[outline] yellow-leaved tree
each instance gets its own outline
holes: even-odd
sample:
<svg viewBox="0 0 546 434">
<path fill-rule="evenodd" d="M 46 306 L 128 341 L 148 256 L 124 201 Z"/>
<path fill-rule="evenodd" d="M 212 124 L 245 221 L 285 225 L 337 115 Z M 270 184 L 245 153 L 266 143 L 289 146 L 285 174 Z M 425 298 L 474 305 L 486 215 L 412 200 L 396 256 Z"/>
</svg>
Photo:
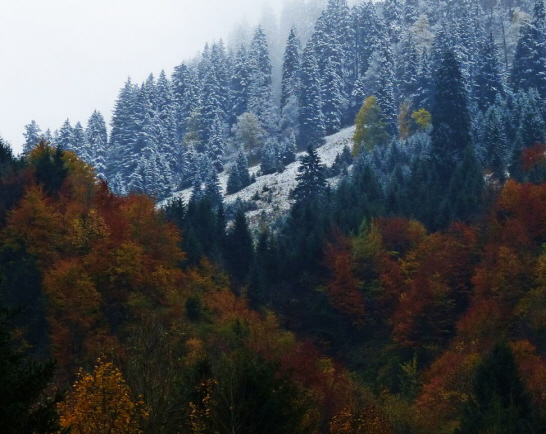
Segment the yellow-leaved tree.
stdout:
<svg viewBox="0 0 546 434">
<path fill-rule="evenodd" d="M 125 381 L 121 372 L 111 363 L 99 358 L 92 373 L 85 373 L 81 370 L 71 392 L 67 396 L 65 402 L 59 404 L 60 421 L 63 428 L 70 428 L 72 433 L 77 434 L 141 434 L 140 421 L 148 416 L 141 401 L 135 403 L 131 398 L 131 392 Z"/>
<path fill-rule="evenodd" d="M 386 123 L 380 109 L 375 96 L 370 96 L 365 101 L 357 115 L 355 123 L 356 129 L 353 138 L 354 143 L 353 152 L 355 156 L 363 149 L 371 150 L 376 146 L 386 145 L 391 138 L 388 132 Z"/>
</svg>

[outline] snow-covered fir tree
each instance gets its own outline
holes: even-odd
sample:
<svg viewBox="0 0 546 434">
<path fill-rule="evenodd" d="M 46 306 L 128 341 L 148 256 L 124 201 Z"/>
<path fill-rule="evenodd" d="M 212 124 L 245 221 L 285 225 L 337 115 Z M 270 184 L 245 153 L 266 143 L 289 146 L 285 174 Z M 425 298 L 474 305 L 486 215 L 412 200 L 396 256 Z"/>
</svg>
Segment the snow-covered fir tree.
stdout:
<svg viewBox="0 0 546 434">
<path fill-rule="evenodd" d="M 324 199 L 326 195 L 328 185 L 326 179 L 326 173 L 325 168 L 322 164 L 317 152 L 312 146 L 308 146 L 306 155 L 302 157 L 296 180 L 299 182 L 293 192 L 293 196 L 297 202 L 307 202 L 312 200 L 316 200 L 320 201 Z"/>
<path fill-rule="evenodd" d="M 474 97 L 478 106 L 482 111 L 493 105 L 498 95 L 504 96 L 504 87 L 501 72 L 501 68 L 499 60 L 498 51 L 492 34 L 490 34 L 481 47 L 474 84 Z"/>
<path fill-rule="evenodd" d="M 546 15 L 543 0 L 536 0 L 532 19 L 522 26 L 520 35 L 515 52 L 511 75 L 511 83 L 515 90 L 522 90 L 537 89 L 539 93 L 542 97 L 546 97 L 546 36 L 545 32 L 546 20 Z"/>
<path fill-rule="evenodd" d="M 281 89 L 281 130 L 285 134 L 289 134 L 294 131 L 297 135 L 298 128 L 299 106 L 299 97 L 301 85 L 300 77 L 301 45 L 297 30 L 294 26 L 290 31 L 283 59 L 283 63 Z"/>
<path fill-rule="evenodd" d="M 264 129 L 270 134 L 276 134 L 278 130 L 278 118 L 272 97 L 272 66 L 269 54 L 269 50 L 266 35 L 260 26 L 255 33 L 251 44 L 249 53 L 251 69 L 250 74 L 250 82 L 248 108 L 250 112 L 254 113 L 260 121 Z"/>
<path fill-rule="evenodd" d="M 315 147 L 321 144 L 326 131 L 322 109 L 323 106 L 321 92 L 322 85 L 319 73 L 318 64 L 316 58 L 313 40 L 311 39 L 307 44 L 302 55 L 301 78 L 300 105 L 300 115 L 299 119 L 300 129 L 300 146 L 304 147 L 311 146 Z"/>
<path fill-rule="evenodd" d="M 58 135 L 55 140 L 55 145 L 60 147 L 63 150 L 71 151 L 75 151 L 73 144 L 74 142 L 74 138 L 73 129 L 68 118 L 67 118 L 61 127 L 58 132 Z"/>
<path fill-rule="evenodd" d="M 101 113 L 95 110 L 90 117 L 87 124 L 86 132 L 89 154 L 89 162 L 95 168 L 97 175 L 103 179 L 106 179 L 106 173 L 108 137 L 105 121 Z"/>
<path fill-rule="evenodd" d="M 83 160 L 91 164 L 91 158 L 89 149 L 89 145 L 87 139 L 84 129 L 80 122 L 77 122 L 74 127 L 72 131 L 72 150 Z"/>
<path fill-rule="evenodd" d="M 30 123 L 25 126 L 25 131 L 23 134 L 25 141 L 23 145 L 23 153 L 27 154 L 40 142 L 41 138 L 41 130 L 37 123 L 33 119 Z"/>
</svg>

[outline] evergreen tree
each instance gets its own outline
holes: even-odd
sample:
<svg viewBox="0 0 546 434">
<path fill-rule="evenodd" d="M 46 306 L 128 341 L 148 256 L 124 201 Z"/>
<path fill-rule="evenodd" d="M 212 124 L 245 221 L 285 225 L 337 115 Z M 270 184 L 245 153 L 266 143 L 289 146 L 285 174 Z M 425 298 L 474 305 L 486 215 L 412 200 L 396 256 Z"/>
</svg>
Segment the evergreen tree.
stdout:
<svg viewBox="0 0 546 434">
<path fill-rule="evenodd" d="M 266 141 L 266 143 L 262 150 L 261 157 L 261 161 L 260 168 L 263 175 L 271 174 L 276 172 L 279 166 L 278 161 L 278 147 L 276 141 L 271 139 Z"/>
<path fill-rule="evenodd" d="M 297 146 L 296 137 L 293 132 L 284 137 L 281 144 L 280 155 L 281 162 L 285 166 L 296 161 Z"/>
<path fill-rule="evenodd" d="M 103 117 L 100 112 L 95 110 L 88 120 L 86 132 L 86 137 L 88 145 L 90 162 L 96 170 L 98 176 L 104 179 L 106 176 L 106 163 L 108 139 L 106 125 Z"/>
<path fill-rule="evenodd" d="M 446 50 L 441 63 L 434 77 L 434 87 L 435 91 L 434 106 L 432 110 L 432 124 L 433 128 L 431 138 L 432 154 L 445 185 L 447 184 L 456 165 L 462 160 L 463 152 L 467 147 L 472 145 L 470 132 L 471 128 L 470 116 L 467 105 L 467 95 L 458 61 L 451 50 Z"/>
<path fill-rule="evenodd" d="M 419 0 L 405 0 L 403 6 L 403 22 L 406 27 L 411 27 L 417 20 L 419 16 Z"/>
<path fill-rule="evenodd" d="M 537 90 L 542 98 L 546 97 L 546 33 L 545 35 L 546 20 L 543 0 L 536 0 L 532 19 L 521 27 L 520 36 L 516 47 L 511 74 L 511 82 L 514 90 L 528 90 L 533 88 Z"/>
<path fill-rule="evenodd" d="M 254 113 L 260 121 L 263 128 L 271 134 L 276 134 L 278 129 L 277 115 L 272 98 L 272 66 L 269 54 L 269 49 L 266 36 L 261 27 L 258 27 L 254 35 L 249 51 L 251 70 L 248 107 L 250 112 Z"/>
<path fill-rule="evenodd" d="M 383 7 L 383 17 L 385 22 L 387 26 L 389 37 L 392 43 L 397 43 L 401 32 L 401 27 L 403 15 L 402 10 L 402 0 L 385 0 Z"/>
<path fill-rule="evenodd" d="M 400 47 L 399 60 L 397 63 L 397 75 L 396 79 L 398 84 L 397 86 L 401 99 L 413 100 L 418 90 L 418 80 L 419 56 L 414 43 L 413 37 L 411 32 L 407 32 L 399 45 Z"/>
<path fill-rule="evenodd" d="M 236 214 L 232 229 L 228 233 L 226 239 L 226 259 L 230 275 L 234 277 L 239 282 L 244 282 L 248 275 L 253 259 L 253 245 L 252 238 L 244 212 L 240 209 Z"/>
<path fill-rule="evenodd" d="M 177 128 L 176 121 L 177 106 L 171 82 L 167 78 L 165 72 L 161 71 L 160 75 L 157 81 L 156 102 L 156 119 L 159 130 L 158 136 L 159 147 L 159 151 L 167 162 L 170 174 L 171 175 L 180 171 L 181 154 L 180 141 L 177 136 Z"/>
<path fill-rule="evenodd" d="M 219 172 L 223 171 L 223 159 L 225 151 L 224 125 L 220 118 L 216 116 L 211 127 L 211 132 L 208 141 L 205 146 L 205 152 L 207 156 L 212 163 L 216 171 Z"/>
<path fill-rule="evenodd" d="M 504 124 L 498 105 L 492 105 L 487 111 L 483 123 L 483 131 L 480 140 L 484 150 L 484 164 L 487 169 L 491 170 L 496 179 L 503 181 L 505 178 L 505 173 L 508 151 L 508 145 L 507 138 L 505 133 Z"/>
<path fill-rule="evenodd" d="M 237 155 L 236 162 L 235 162 L 239 176 L 242 188 L 244 188 L 252 183 L 248 165 L 248 160 L 244 152 L 240 150 Z"/>
<path fill-rule="evenodd" d="M 348 107 L 348 90 L 352 87 L 352 83 L 348 83 L 352 66 L 348 65 L 350 37 L 351 32 L 349 11 L 345 0 L 329 0 L 328 5 L 315 24 L 315 31 L 312 38 L 315 49 L 321 80 L 321 85 L 322 108 L 325 127 L 328 134 L 339 130 Z"/>
<path fill-rule="evenodd" d="M 356 79 L 362 78 L 365 74 L 369 67 L 369 61 L 373 52 L 379 50 L 381 43 L 385 36 L 385 31 L 384 26 L 377 14 L 374 2 L 364 2 L 356 6 L 353 13 L 353 22 L 355 46 L 355 62 L 354 66 Z M 361 99 L 358 104 L 360 107 Z M 355 112 L 359 109 L 357 107 Z"/>
<path fill-rule="evenodd" d="M 283 66 L 281 88 L 281 131 L 289 130 L 298 131 L 299 103 L 299 97 L 301 85 L 300 78 L 300 57 L 301 45 L 297 31 L 294 26 L 290 31 L 283 59 Z"/>
<path fill-rule="evenodd" d="M 55 141 L 56 146 L 59 146 L 62 150 L 71 151 L 75 151 L 73 146 L 74 140 L 73 133 L 73 129 L 68 119 L 66 119 L 59 131 L 58 136 Z"/>
<path fill-rule="evenodd" d="M 449 185 L 446 198 L 441 205 L 438 217 L 438 227 L 445 227 L 452 221 L 462 221 L 467 222 L 479 215 L 483 207 L 483 195 L 484 181 L 483 172 L 479 164 L 473 151 L 472 147 L 468 146 L 465 151 L 463 159 L 454 172 Z"/>
<path fill-rule="evenodd" d="M 525 148 L 530 147 L 538 143 L 543 143 L 545 139 L 545 129 L 546 125 L 541 113 L 540 108 L 542 100 L 535 89 L 532 89 L 528 92 L 519 92 L 516 96 L 515 107 L 516 115 L 514 149 L 514 161 L 512 161 L 512 166 L 511 174 L 514 167 L 514 162 L 517 167 L 521 164 L 521 150 Z"/>
<path fill-rule="evenodd" d="M 230 173 L 228 177 L 226 188 L 226 192 L 228 195 L 236 193 L 242 189 L 241 177 L 236 163 L 231 168 Z"/>
<path fill-rule="evenodd" d="M 479 58 L 479 62 L 477 67 L 477 71 L 474 83 L 474 94 L 479 108 L 484 111 L 494 104 L 497 95 L 504 96 L 504 89 L 502 81 L 497 49 L 491 32 L 489 36 L 483 44 Z"/>
<path fill-rule="evenodd" d="M 306 46 L 302 56 L 301 79 L 300 108 L 300 146 L 304 147 L 311 146 L 315 147 L 322 144 L 325 133 L 324 117 L 322 111 L 321 85 L 317 61 L 315 56 L 313 42 L 309 41 Z"/>
<path fill-rule="evenodd" d="M 77 122 L 73 129 L 72 141 L 72 150 L 83 160 L 89 163 L 91 163 L 89 147 L 85 133 L 85 132 L 80 122 Z"/>
<path fill-rule="evenodd" d="M 425 49 L 421 56 L 417 73 L 416 88 L 416 94 L 414 98 L 414 105 L 417 110 L 423 108 L 430 112 L 432 107 L 433 93 L 433 85 L 432 70 L 429 57 Z"/>
<path fill-rule="evenodd" d="M 203 196 L 209 200 L 211 204 L 215 209 L 222 205 L 223 196 L 222 195 L 218 174 L 215 168 L 212 164 L 212 162 L 207 162 L 210 166 L 208 169 L 207 174 L 204 181 L 204 187 Z"/>
<path fill-rule="evenodd" d="M 172 77 L 172 89 L 175 103 L 176 111 L 177 139 L 181 141 L 187 132 L 189 122 L 192 115 L 199 105 L 198 84 L 197 72 L 192 67 L 183 63 L 175 68 Z"/>
<path fill-rule="evenodd" d="M 112 117 L 108 161 L 108 176 L 112 190 L 118 193 L 123 193 L 125 190 L 123 180 L 127 180 L 134 169 L 135 161 L 135 157 L 133 152 L 138 131 L 138 127 L 135 109 L 138 91 L 138 87 L 132 84 L 130 78 L 121 90 L 117 99 Z"/>
<path fill-rule="evenodd" d="M 496 344 L 490 353 L 477 368 L 473 384 L 473 396 L 465 406 L 462 421 L 457 433 L 462 434 L 482 432 L 509 433 L 517 433 L 521 434 L 537 432 L 535 429 L 531 405 L 530 401 L 519 373 L 518 368 L 511 349 L 507 344 Z"/>
<path fill-rule="evenodd" d="M 36 162 L 36 167 L 35 171 L 36 181 L 43 186 L 45 192 L 50 195 L 57 195 L 61 188 L 68 173 L 64 160 L 64 152 L 60 146 L 53 148 L 49 147 L 43 140 L 39 143 L 40 151 L 39 156 Z"/>
<path fill-rule="evenodd" d="M 232 105 L 229 122 L 231 126 L 236 123 L 238 117 L 244 113 L 248 112 L 248 105 L 250 96 L 251 66 L 249 56 L 245 46 L 241 45 L 237 51 L 234 59 L 230 86 L 232 95 L 231 96 Z"/>
<path fill-rule="evenodd" d="M 297 202 L 320 201 L 325 199 L 328 186 L 326 179 L 325 169 L 316 150 L 312 146 L 308 146 L 306 155 L 302 157 L 301 162 L 296 179 L 298 183 L 293 193 L 293 196 Z"/>
<path fill-rule="evenodd" d="M 210 139 L 212 135 L 219 133 L 215 129 L 218 125 L 218 121 L 223 122 L 226 116 L 223 109 L 224 101 L 224 89 L 222 89 L 220 82 L 219 65 L 212 63 L 212 56 L 206 56 L 204 52 L 200 65 L 202 65 L 203 71 L 202 85 L 200 91 L 200 96 L 201 106 L 199 112 L 200 121 L 199 132 L 200 138 L 205 145 Z"/>
<path fill-rule="evenodd" d="M 37 124 L 33 119 L 29 124 L 25 126 L 25 133 L 23 134 L 25 138 L 25 142 L 23 145 L 23 153 L 27 154 L 40 142 L 41 136 L 41 130 Z"/>
<path fill-rule="evenodd" d="M 55 362 L 37 363 L 29 360 L 21 349 L 16 346 L 13 339 L 13 334 L 10 329 L 12 314 L 4 308 L 0 308 L 0 388 L 5 392 L 0 395 L 0 425 L 4 434 L 41 434 L 65 432 L 60 430 L 59 417 L 56 408 L 61 399 L 61 395 L 57 394 L 51 398 L 44 395 L 53 380 L 55 369 Z"/>
</svg>

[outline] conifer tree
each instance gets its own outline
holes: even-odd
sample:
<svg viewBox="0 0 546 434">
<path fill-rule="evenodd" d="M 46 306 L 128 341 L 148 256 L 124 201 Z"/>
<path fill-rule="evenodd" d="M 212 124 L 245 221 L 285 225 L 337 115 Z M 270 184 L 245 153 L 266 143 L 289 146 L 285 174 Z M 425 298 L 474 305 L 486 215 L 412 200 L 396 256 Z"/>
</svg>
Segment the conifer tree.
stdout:
<svg viewBox="0 0 546 434">
<path fill-rule="evenodd" d="M 244 212 L 240 209 L 236 215 L 232 228 L 228 233 L 226 237 L 226 258 L 229 272 L 238 282 L 243 282 L 248 275 L 253 259 L 254 252 L 252 238 Z"/>
<path fill-rule="evenodd" d="M 508 153 L 508 144 L 504 126 L 503 118 L 497 105 L 493 105 L 486 112 L 483 123 L 483 131 L 480 138 L 484 151 L 484 162 L 485 168 L 491 170 L 496 179 L 503 181 L 505 178 L 505 172 Z"/>
<path fill-rule="evenodd" d="M 29 124 L 25 126 L 25 133 L 23 133 L 25 138 L 25 142 L 23 145 L 23 153 L 27 154 L 40 142 L 41 136 L 41 129 L 33 119 Z"/>
<path fill-rule="evenodd" d="M 321 85 L 318 66 L 314 51 L 314 46 L 311 39 L 307 44 L 303 53 L 301 73 L 300 112 L 300 146 L 304 147 L 311 146 L 318 146 L 322 144 L 325 133 L 324 117 L 322 111 Z"/>
<path fill-rule="evenodd" d="M 210 56 L 203 56 L 200 65 L 202 64 L 203 72 L 202 85 L 200 91 L 200 97 L 201 105 L 199 111 L 199 117 L 200 121 L 199 130 L 199 135 L 202 142 L 206 144 L 215 132 L 213 131 L 217 125 L 214 124 L 219 121 L 222 122 L 226 116 L 223 110 L 223 90 L 220 84 L 218 69 L 218 65 L 213 64 Z"/>
<path fill-rule="evenodd" d="M 306 155 L 302 158 L 296 179 L 298 183 L 292 195 L 298 203 L 313 201 L 321 201 L 325 199 L 327 190 L 327 186 L 325 169 L 316 150 L 312 146 L 308 146 Z"/>
<path fill-rule="evenodd" d="M 401 99 L 413 100 L 418 90 L 418 78 L 419 56 L 414 43 L 413 37 L 411 32 L 407 32 L 404 36 L 400 43 L 400 52 L 399 61 L 397 62 L 397 86 Z"/>
<path fill-rule="evenodd" d="M 89 148 L 90 163 L 92 164 L 96 171 L 98 176 L 105 179 L 106 175 L 107 153 L 108 138 L 106 126 L 104 119 L 100 112 L 95 110 L 88 120 L 86 132 L 86 136 Z"/>
<path fill-rule="evenodd" d="M 301 47 L 298 33 L 295 27 L 291 28 L 283 58 L 283 66 L 281 88 L 281 131 L 289 130 L 298 131 L 299 104 L 299 97 L 301 85 L 300 78 L 300 55 Z"/>
<path fill-rule="evenodd" d="M 266 36 L 261 27 L 258 27 L 254 35 L 249 51 L 251 69 L 249 95 L 248 107 L 250 112 L 254 113 L 260 121 L 263 128 L 271 134 L 276 134 L 278 129 L 278 117 L 272 99 L 272 66 L 269 53 L 269 49 Z"/>
<path fill-rule="evenodd" d="M 471 146 L 467 146 L 463 158 L 455 170 L 451 179 L 445 200 L 441 205 L 438 215 L 438 227 L 445 227 L 452 221 L 462 221 L 467 222 L 478 215 L 482 209 L 483 205 L 483 195 L 484 181 L 483 172 L 479 164 Z"/>
<path fill-rule="evenodd" d="M 168 163 L 171 174 L 180 171 L 181 151 L 177 134 L 176 115 L 177 109 L 172 84 L 167 78 L 165 72 L 161 71 L 160 75 L 157 81 L 156 102 L 156 118 L 159 130 L 159 150 L 164 158 Z"/>
<path fill-rule="evenodd" d="M 251 184 L 251 178 L 248 165 L 248 160 L 244 152 L 241 149 L 238 153 L 236 160 L 236 164 L 239 175 L 241 182 L 242 188 L 243 188 Z"/>
<path fill-rule="evenodd" d="M 392 43 L 397 43 L 399 39 L 402 21 L 402 0 L 385 0 L 383 7 L 383 17 L 385 22 L 387 26 L 389 37 Z"/>
<path fill-rule="evenodd" d="M 72 150 L 83 160 L 91 164 L 91 160 L 89 148 L 85 132 L 80 122 L 77 122 L 74 127 L 72 133 Z"/>
<path fill-rule="evenodd" d="M 209 165 L 206 176 L 204 182 L 204 187 L 203 196 L 209 200 L 213 208 L 218 208 L 222 203 L 223 198 L 217 171 L 210 161 L 207 164 Z"/>
<path fill-rule="evenodd" d="M 491 32 L 489 36 L 485 41 L 482 46 L 477 67 L 476 77 L 474 83 L 474 95 L 479 108 L 484 111 L 494 104 L 497 95 L 504 96 L 504 87 L 502 81 L 497 49 Z"/>
<path fill-rule="evenodd" d="M 211 132 L 208 140 L 205 146 L 205 152 L 217 172 L 223 171 L 223 159 L 225 151 L 224 125 L 220 118 L 216 117 L 213 121 L 211 128 Z"/>
<path fill-rule="evenodd" d="M 237 165 L 238 164 L 233 164 L 231 168 L 230 173 L 228 177 L 226 188 L 226 193 L 229 195 L 235 193 L 239 191 L 243 188 L 242 186 L 241 179 Z"/>
<path fill-rule="evenodd" d="M 245 46 L 241 45 L 237 51 L 233 63 L 230 88 L 232 93 L 231 98 L 232 109 L 231 109 L 229 122 L 231 126 L 236 123 L 238 117 L 244 113 L 248 112 L 248 106 L 250 95 L 251 67 L 249 56 Z"/>
<path fill-rule="evenodd" d="M 27 433 L 44 434 L 64 432 L 60 430 L 59 419 L 56 408 L 61 399 L 61 395 L 57 394 L 53 397 L 46 397 L 45 393 L 53 379 L 55 371 L 55 362 L 37 363 L 28 360 L 23 351 L 15 344 L 11 327 L 12 314 L 6 308 L 0 307 L 0 387 L 3 392 L 0 397 L 0 425 L 4 434 L 16 434 Z"/>
<path fill-rule="evenodd" d="M 403 22 L 406 27 L 411 27 L 417 20 L 419 16 L 419 0 L 405 0 L 403 6 Z"/>
<path fill-rule="evenodd" d="M 183 63 L 175 68 L 172 77 L 172 88 L 176 105 L 177 140 L 182 140 L 187 132 L 189 122 L 192 115 L 199 105 L 198 84 L 197 74 L 194 68 Z"/>
<path fill-rule="evenodd" d="M 384 26 L 377 14 L 374 2 L 363 2 L 356 6 L 353 13 L 353 20 L 355 49 L 354 66 L 356 79 L 363 77 L 369 66 L 369 60 L 373 52 L 379 49 L 381 42 L 384 38 L 385 32 Z"/>
<path fill-rule="evenodd" d="M 448 49 L 444 53 L 441 63 L 435 75 L 434 80 L 435 97 L 432 112 L 432 120 L 431 151 L 439 172 L 446 186 L 456 165 L 462 160 L 463 152 L 467 147 L 472 145 L 470 133 L 471 127 L 470 116 L 467 104 L 467 95 L 458 61 L 452 51 Z"/>
<path fill-rule="evenodd" d="M 261 172 L 264 175 L 275 173 L 279 167 L 278 162 L 278 153 L 277 144 L 275 140 L 269 140 L 266 141 L 261 153 L 261 162 L 260 166 Z"/>
<path fill-rule="evenodd" d="M 138 127 L 136 113 L 136 100 L 139 92 L 137 86 L 132 84 L 130 78 L 121 90 L 115 105 L 112 117 L 108 161 L 108 177 L 113 191 L 120 193 L 125 192 L 123 180 L 128 178 L 132 170 L 134 158 L 133 150 L 138 132 Z"/>
<path fill-rule="evenodd" d="M 465 406 L 461 424 L 457 431 L 458 434 L 468 434 L 480 432 L 517 433 L 534 433 L 535 429 L 531 405 L 530 401 L 519 373 L 518 368 L 511 349 L 507 344 L 496 344 L 490 353 L 477 368 L 473 384 L 473 395 Z"/>
<path fill-rule="evenodd" d="M 536 0 L 532 19 L 521 27 L 520 36 L 517 44 L 512 67 L 511 76 L 511 82 L 514 90 L 528 90 L 533 88 L 537 90 L 542 98 L 546 97 L 546 36 L 545 32 L 546 24 L 546 15 L 543 0 Z"/>
<path fill-rule="evenodd" d="M 73 129 L 70 123 L 69 119 L 66 119 L 59 131 L 58 136 L 55 141 L 56 146 L 58 146 L 63 150 L 74 151 L 73 142 L 74 144 Z"/>
<path fill-rule="evenodd" d="M 281 161 L 284 166 L 294 162 L 296 160 L 297 146 L 296 135 L 292 132 L 287 136 L 284 137 L 281 144 L 280 157 Z"/>
<path fill-rule="evenodd" d="M 425 49 L 421 55 L 421 56 L 417 73 L 416 88 L 416 94 L 414 98 L 414 104 L 415 108 L 419 109 L 423 108 L 430 112 L 432 106 L 433 92 L 433 85 L 432 70 L 429 57 L 427 52 Z"/>
</svg>

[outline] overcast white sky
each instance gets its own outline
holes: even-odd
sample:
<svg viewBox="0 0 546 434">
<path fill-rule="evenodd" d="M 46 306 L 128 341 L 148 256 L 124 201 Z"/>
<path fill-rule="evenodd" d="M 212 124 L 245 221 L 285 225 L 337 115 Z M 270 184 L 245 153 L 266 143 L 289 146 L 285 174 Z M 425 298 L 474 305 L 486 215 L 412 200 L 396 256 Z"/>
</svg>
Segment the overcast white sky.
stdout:
<svg viewBox="0 0 546 434">
<path fill-rule="evenodd" d="M 94 108 L 101 111 L 108 121 L 119 90 L 130 75 L 134 82 L 141 83 L 150 72 L 157 76 L 163 68 L 170 75 L 174 66 L 191 57 L 204 46 L 205 42 L 226 38 L 234 25 L 246 19 L 250 24 L 257 24 L 266 0 L 0 0 L 0 136 L 12 144 L 16 152 L 20 152 L 23 141 L 24 126 L 34 119 L 43 130 L 59 128 L 67 117 L 73 125 L 79 120 L 85 126 Z M 283 4 L 280 0 L 271 0 L 270 5 L 278 14 Z"/>
</svg>

